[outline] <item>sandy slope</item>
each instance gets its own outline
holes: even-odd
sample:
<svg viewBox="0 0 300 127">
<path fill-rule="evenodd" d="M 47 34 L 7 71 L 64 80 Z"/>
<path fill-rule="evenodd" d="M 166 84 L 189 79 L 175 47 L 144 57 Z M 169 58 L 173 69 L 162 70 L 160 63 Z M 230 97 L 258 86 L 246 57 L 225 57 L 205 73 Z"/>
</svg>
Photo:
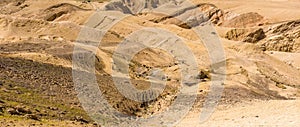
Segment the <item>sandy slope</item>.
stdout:
<svg viewBox="0 0 300 127">
<path fill-rule="evenodd" d="M 300 100 L 288 100 L 284 101 L 280 100 L 274 100 L 270 101 L 257 101 L 244 103 L 242 104 L 238 104 L 232 107 L 219 107 L 209 119 L 203 123 L 197 123 L 197 117 L 191 118 L 187 118 L 181 122 L 178 127 L 182 126 L 183 127 L 205 127 L 209 126 L 213 127 L 232 126 L 274 126 L 295 127 L 300 125 L 299 119 L 300 119 Z"/>
<path fill-rule="evenodd" d="M 202 81 L 198 90 L 198 98 L 190 114 L 179 126 L 291 126 L 296 126 L 300 124 L 299 111 L 300 81 L 299 61 L 300 43 L 300 17 L 300 0 L 227 0 L 223 1 L 215 0 L 192 0 L 196 5 L 203 2 L 212 4 L 200 4 L 198 8 L 185 11 L 181 14 L 170 17 L 154 13 L 147 13 L 132 15 L 112 27 L 104 37 L 99 47 L 93 46 L 83 43 L 79 44 L 80 48 L 89 50 L 97 49 L 96 58 L 96 75 L 100 87 L 106 94 L 111 105 L 120 111 L 133 115 L 152 115 L 167 107 L 175 97 L 177 93 L 172 91 L 178 87 L 180 79 L 178 63 L 170 55 L 163 51 L 155 49 L 147 49 L 138 53 L 131 62 L 130 75 L 137 87 L 144 88 L 149 85 L 145 80 L 152 68 L 161 68 L 168 76 L 167 83 L 170 90 L 160 96 L 157 101 L 147 103 L 147 105 L 134 102 L 123 97 L 115 88 L 111 76 L 111 70 L 112 66 L 111 59 L 115 49 L 124 38 L 136 31 L 146 27 L 153 27 L 167 30 L 183 39 L 184 43 L 191 49 L 198 61 L 198 71 Z M 81 53 L 73 50 L 79 33 L 84 24 L 95 11 L 95 7 L 99 7 L 109 3 L 94 2 L 90 3 L 71 0 L 18 0 L 8 1 L 0 1 L 1 8 L 0 21 L 0 102 L 2 119 L 0 121 L 3 126 L 14 125 L 13 121 L 7 125 L 11 114 L 6 110 L 20 106 L 24 106 L 31 109 L 32 113 L 42 119 L 39 123 L 44 123 L 48 120 L 54 121 L 56 126 L 72 125 L 72 121 L 77 121 L 74 126 L 81 122 L 81 126 L 90 126 L 93 122 L 83 110 L 78 101 L 72 78 L 72 54 Z M 205 46 L 196 43 L 201 41 L 189 25 L 197 26 L 206 21 L 213 21 L 225 50 L 227 68 L 223 94 L 218 107 L 211 118 L 205 124 L 199 125 L 195 119 L 209 90 L 211 81 L 210 60 Z M 121 12 L 134 12 L 137 8 L 131 3 L 123 6 L 113 5 L 111 9 L 119 12 L 100 13 L 103 19 L 99 24 L 89 27 L 91 33 L 96 32 L 110 25 L 116 15 L 126 15 Z M 159 7 L 165 2 L 171 6 L 175 6 L 165 1 L 156 5 L 154 0 L 153 10 L 166 10 L 173 13 L 186 7 L 170 8 Z M 132 37 L 138 40 L 156 39 L 152 32 L 145 31 L 140 33 L 143 37 Z M 22 122 L 29 123 L 33 121 L 27 121 L 27 114 L 19 114 L 17 118 L 22 120 L 14 124 L 22 126 Z M 210 18 L 205 19 L 198 15 L 194 16 L 194 11 L 200 10 Z M 179 18 L 190 21 L 190 25 L 174 19 Z M 88 70 L 79 67 L 78 71 L 89 74 Z M 32 94 L 36 95 L 40 99 L 32 98 Z M 46 105 L 41 100 L 47 100 Z"/>
</svg>

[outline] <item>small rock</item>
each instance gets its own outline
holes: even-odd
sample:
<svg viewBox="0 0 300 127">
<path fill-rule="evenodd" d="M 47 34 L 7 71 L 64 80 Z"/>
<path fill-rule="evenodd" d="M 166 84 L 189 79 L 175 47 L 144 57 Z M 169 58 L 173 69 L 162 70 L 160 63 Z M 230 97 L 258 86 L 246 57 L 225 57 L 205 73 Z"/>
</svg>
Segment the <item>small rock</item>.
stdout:
<svg viewBox="0 0 300 127">
<path fill-rule="evenodd" d="M 86 121 L 82 116 L 77 116 L 76 115 L 75 120 L 79 122 L 88 123 L 87 119 Z"/>
<path fill-rule="evenodd" d="M 67 111 L 60 111 L 59 114 L 63 115 L 67 114 Z"/>
<path fill-rule="evenodd" d="M 8 110 L 7 108 L 7 112 L 11 115 L 20 115 L 20 114 L 17 110 L 13 108 L 9 108 Z"/>
<path fill-rule="evenodd" d="M 57 41 L 61 42 L 65 40 L 61 37 L 53 37 L 54 40 Z"/>
<path fill-rule="evenodd" d="M 34 114 L 27 114 L 25 117 L 29 118 L 27 119 L 37 120 L 37 121 L 41 119 L 36 115 Z"/>
<path fill-rule="evenodd" d="M 8 93 L 11 92 L 7 89 L 5 88 L 1 90 L 4 92 Z"/>
<path fill-rule="evenodd" d="M 0 113 L 4 113 L 5 106 L 0 105 Z"/>
<path fill-rule="evenodd" d="M 18 107 L 17 106 L 16 111 L 22 114 L 31 114 L 32 112 L 28 109 L 26 109 L 22 107 Z"/>
<path fill-rule="evenodd" d="M 93 123 L 93 126 L 96 127 L 100 127 L 102 126 L 97 123 Z"/>
<path fill-rule="evenodd" d="M 197 77 L 197 79 L 209 79 L 210 77 L 209 71 L 200 71 L 200 72 Z"/>
<path fill-rule="evenodd" d="M 48 107 L 48 109 L 55 111 L 59 110 L 58 109 L 57 107 Z"/>
</svg>

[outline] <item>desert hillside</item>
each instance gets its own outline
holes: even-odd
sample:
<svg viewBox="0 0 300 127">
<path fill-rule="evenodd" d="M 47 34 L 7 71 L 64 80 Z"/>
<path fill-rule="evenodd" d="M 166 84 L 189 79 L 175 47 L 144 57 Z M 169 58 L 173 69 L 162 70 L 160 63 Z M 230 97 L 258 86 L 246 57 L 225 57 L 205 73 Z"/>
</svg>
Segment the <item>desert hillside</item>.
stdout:
<svg viewBox="0 0 300 127">
<path fill-rule="evenodd" d="M 137 0 L 31 0 L 0 0 L 0 126 L 57 126 L 61 127 L 72 126 L 104 126 L 111 125 L 124 126 L 132 126 L 136 123 L 128 123 L 116 120 L 106 119 L 105 115 L 111 115 L 108 110 L 98 106 L 85 107 L 90 103 L 97 102 L 97 98 L 93 98 L 93 90 L 99 90 L 109 106 L 122 114 L 140 119 L 149 118 L 169 110 L 176 101 L 183 94 L 182 105 L 190 103 L 191 107 L 185 116 L 177 119 L 175 126 L 195 127 L 218 126 L 288 126 L 295 127 L 300 125 L 300 14 L 300 0 L 147 0 L 142 2 Z M 115 84 L 123 81 L 124 76 L 130 77 L 129 81 L 137 90 L 147 90 L 151 86 L 156 86 L 145 94 L 134 96 L 142 100 L 151 99 L 143 102 L 130 99 L 122 94 Z M 205 110 L 206 105 L 215 106 L 210 117 L 200 124 L 199 117 Z M 136 126 L 167 126 L 169 121 L 162 121 Z M 150 83 L 150 77 L 165 81 L 163 92 L 158 90 L 163 85 L 159 82 Z M 193 93 L 183 93 L 182 88 L 195 88 L 195 99 L 191 99 Z M 87 89 L 82 89 L 90 85 L 92 78 L 98 86 Z M 201 34 L 197 33 L 198 28 L 203 29 L 210 25 L 209 30 L 203 30 Z M 224 55 L 223 59 L 214 60 L 218 54 Z M 148 44 L 155 47 L 162 47 L 169 50 L 157 48 L 149 48 Z M 100 117 L 96 112 L 98 108 L 102 111 Z M 86 101 L 85 95 L 91 98 L 91 102 Z M 127 66 L 117 67 L 116 63 Z M 131 59 L 127 58 L 131 53 L 133 54 Z M 176 56 L 181 56 L 183 60 L 179 60 Z M 214 85 L 220 79 L 221 84 Z M 218 98 L 212 101 L 207 98 Z M 96 113 L 91 114 L 91 108 Z M 214 88 L 221 90 L 217 93 Z M 121 88 L 128 89 L 125 85 Z M 196 61 L 194 65 L 190 61 Z M 117 115 L 113 117 L 125 117 Z M 159 75 L 162 71 L 164 76 Z"/>
</svg>

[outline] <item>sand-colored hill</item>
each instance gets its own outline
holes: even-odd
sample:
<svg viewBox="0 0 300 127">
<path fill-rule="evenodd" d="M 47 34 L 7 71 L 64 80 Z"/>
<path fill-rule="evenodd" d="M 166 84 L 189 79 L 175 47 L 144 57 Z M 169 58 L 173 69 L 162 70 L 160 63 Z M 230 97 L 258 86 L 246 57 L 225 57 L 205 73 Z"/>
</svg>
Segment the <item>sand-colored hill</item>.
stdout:
<svg viewBox="0 0 300 127">
<path fill-rule="evenodd" d="M 114 2 L 67 0 L 2 0 L 0 4 L 0 126 L 7 126 L 64 126 L 98 126 L 83 109 L 77 96 L 72 75 L 72 71 L 90 74 L 89 70 L 83 67 L 90 61 L 74 69 L 73 56 L 82 52 L 73 48 L 79 46 L 81 50 L 95 51 L 95 66 L 96 77 L 99 87 L 112 107 L 125 114 L 146 117 L 165 111 L 177 97 L 181 82 L 180 63 L 174 57 L 167 52 L 159 49 L 145 49 L 136 54 L 130 62 L 129 75 L 138 89 L 146 89 L 150 86 L 146 79 L 152 74 L 151 69 L 160 68 L 166 75 L 166 89 L 157 99 L 144 103 L 137 102 L 126 98 L 116 89 L 112 78 L 114 66 L 111 61 L 115 55 L 122 62 L 121 54 L 114 53 L 121 42 L 136 31 L 151 27 L 166 30 L 181 38 L 183 42 L 192 52 L 198 63 L 197 67 L 198 77 L 192 77 L 201 81 L 197 90 L 197 99 L 188 115 L 178 126 L 261 126 L 295 126 L 299 125 L 300 69 L 299 53 L 300 49 L 300 14 L 300 0 L 253 0 L 249 1 L 233 0 L 220 1 L 216 0 L 190 0 L 196 6 L 187 6 L 186 1 L 178 0 L 150 0 L 142 4 L 133 0 L 119 0 Z M 224 90 L 215 112 L 209 120 L 203 124 L 193 122 L 202 110 L 205 99 L 210 92 L 211 78 L 215 73 L 211 66 L 210 57 L 205 45 L 197 43 L 202 41 L 193 29 L 209 22 L 214 26 L 219 36 L 225 52 L 226 73 L 222 74 L 226 76 L 224 84 Z M 160 40 L 174 41 L 150 30 L 140 31 L 139 36 L 132 36 L 132 40 L 153 43 Z M 103 37 L 100 45 L 93 45 L 101 40 L 93 40 L 97 33 L 115 23 Z M 100 10 L 105 12 L 98 12 L 96 26 L 84 26 L 95 12 Z M 88 29 L 85 40 L 77 40 L 83 29 Z M 94 59 L 92 55 L 84 54 L 87 60 Z M 116 23 L 118 17 L 127 17 Z M 254 120 L 258 124 L 251 124 Z M 129 49 L 133 47 L 124 47 Z"/>
</svg>

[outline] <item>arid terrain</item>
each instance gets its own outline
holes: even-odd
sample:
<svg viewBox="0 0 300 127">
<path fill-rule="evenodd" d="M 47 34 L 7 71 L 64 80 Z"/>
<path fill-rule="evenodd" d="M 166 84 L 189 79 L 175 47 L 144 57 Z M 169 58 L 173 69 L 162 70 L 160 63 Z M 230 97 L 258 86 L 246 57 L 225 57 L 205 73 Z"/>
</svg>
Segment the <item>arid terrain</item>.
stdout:
<svg viewBox="0 0 300 127">
<path fill-rule="evenodd" d="M 114 109 L 125 114 L 141 117 L 148 117 L 167 110 L 176 98 L 181 87 L 181 74 L 179 62 L 167 52 L 160 49 L 145 49 L 137 53 L 129 63 L 129 75 L 136 88 L 144 90 L 149 88 L 148 78 L 153 68 L 158 68 L 166 74 L 166 89 L 154 100 L 142 103 L 128 99 L 122 95 L 114 85 L 112 68 L 114 68 L 112 61 L 115 51 L 121 42 L 133 33 L 144 28 L 157 28 L 166 30 L 174 34 L 183 40 L 185 45 L 191 50 L 197 62 L 197 80 L 201 81 L 197 90 L 197 98 L 187 116 L 175 126 L 193 127 L 226 126 L 279 126 L 296 127 L 300 125 L 300 0 L 189 0 L 195 7 L 185 6 L 185 0 L 149 0 L 141 5 L 136 0 L 119 0 L 112 2 L 107 0 L 0 0 L 0 126 L 15 126 L 19 127 L 36 126 L 46 127 L 51 126 L 65 127 L 90 126 L 104 126 L 94 121 L 83 108 L 77 96 L 78 92 L 75 89 L 73 76 L 74 72 L 92 74 L 86 68 L 74 68 L 74 54 L 81 54 L 73 47 L 88 50 L 96 47 L 95 57 L 95 67 L 94 74 L 100 89 L 108 102 Z M 218 35 L 225 52 L 226 72 L 220 75 L 226 76 L 223 86 L 222 95 L 211 117 L 203 123 L 198 123 L 199 117 L 206 98 L 211 91 L 212 75 L 217 74 L 213 71 L 210 55 L 202 41 L 193 29 L 199 27 L 204 23 L 212 23 L 217 33 L 211 34 Z M 92 31 L 86 35 L 91 37 L 111 24 L 112 26 L 105 34 L 101 40 L 93 40 L 87 37 L 87 40 L 77 40 L 84 27 Z M 130 38 L 137 41 L 153 41 L 158 33 L 145 32 L 141 31 L 137 37 Z M 99 15 L 96 26 L 85 25 L 97 11 Z M 101 42 L 100 45 L 91 47 L 89 43 Z M 118 22 L 114 22 L 117 16 L 125 18 Z M 168 15 L 154 12 L 167 12 L 173 15 Z"/>
</svg>

